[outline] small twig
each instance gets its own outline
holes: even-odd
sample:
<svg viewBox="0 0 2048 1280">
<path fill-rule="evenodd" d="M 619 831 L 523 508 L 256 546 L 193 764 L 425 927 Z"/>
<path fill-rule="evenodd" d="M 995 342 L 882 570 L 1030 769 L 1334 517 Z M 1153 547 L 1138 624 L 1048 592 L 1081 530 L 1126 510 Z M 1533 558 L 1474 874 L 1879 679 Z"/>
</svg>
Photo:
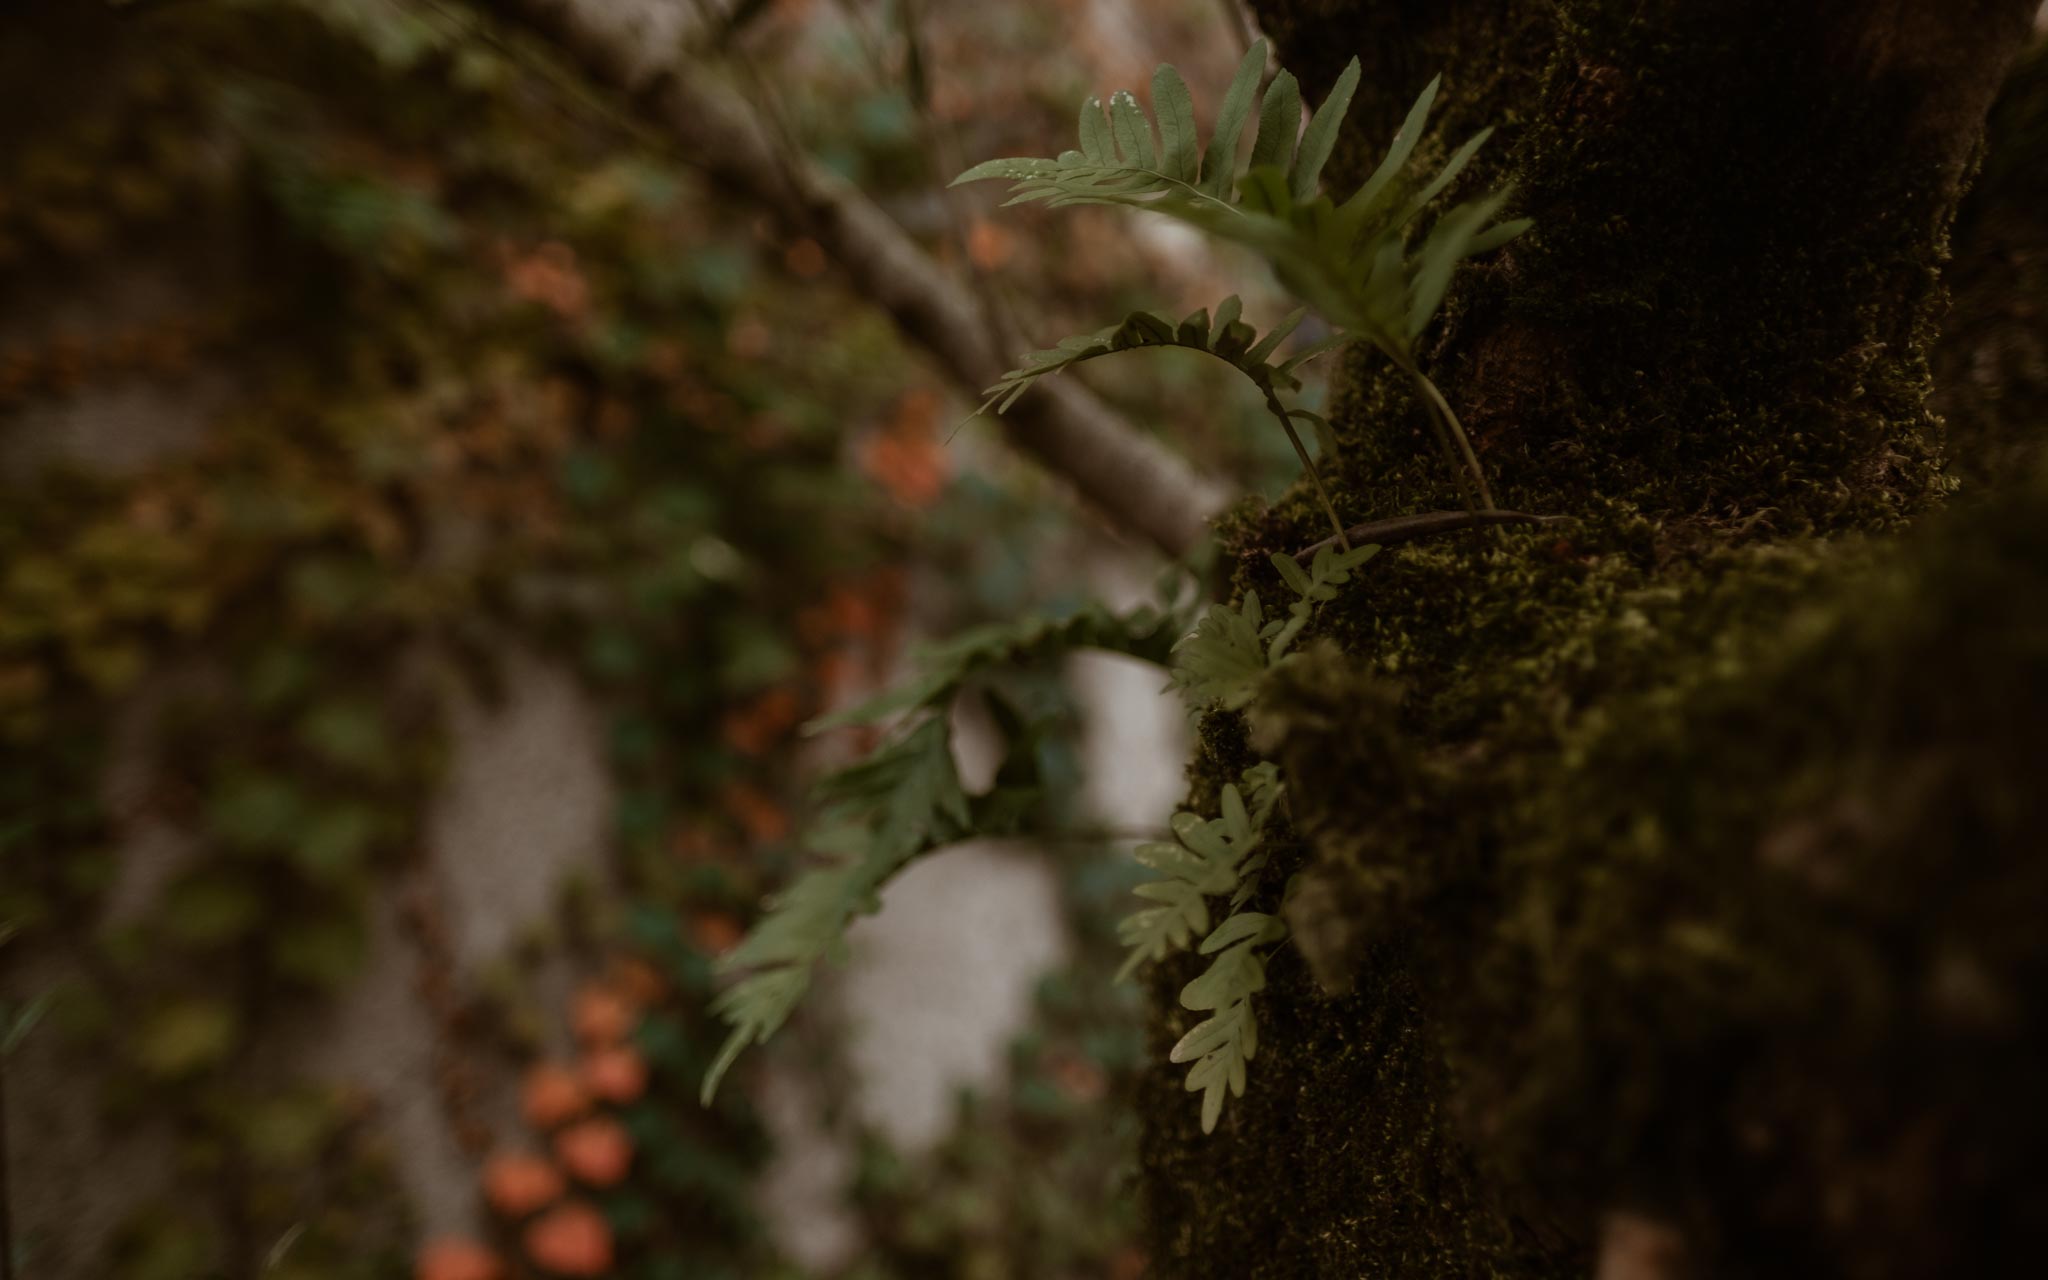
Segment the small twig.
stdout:
<svg viewBox="0 0 2048 1280">
<path fill-rule="evenodd" d="M 1497 508 L 1487 483 L 1483 469 L 1456 414 L 1435 384 L 1413 362 L 1405 362 L 1403 367 L 1424 397 L 1425 408 L 1430 412 L 1433 423 L 1439 425 L 1440 439 L 1453 440 L 1476 489 L 1480 510 L 1491 511 Z M 1454 457 L 1452 461 L 1455 470 L 1458 460 Z"/>
<path fill-rule="evenodd" d="M 1319 501 L 1336 532 L 1332 540 L 1348 551 L 1351 547 L 1344 525 L 1324 484 L 1318 468 L 1293 425 L 1292 416 L 1270 387 L 1262 385 L 1269 411 L 1279 422 L 1305 471 L 1311 480 Z"/>
<path fill-rule="evenodd" d="M 1440 510 L 1374 521 L 1353 526 L 1344 531 L 1350 542 L 1361 545 L 1374 544 L 1384 546 L 1445 533 L 1480 527 L 1507 525 L 1543 525 L 1571 521 L 1575 517 L 1563 515 L 1541 515 L 1505 510 L 1469 511 Z M 1297 551 L 1296 559 L 1308 559 L 1325 546 L 1337 545 L 1338 539 L 1332 536 Z"/>
</svg>

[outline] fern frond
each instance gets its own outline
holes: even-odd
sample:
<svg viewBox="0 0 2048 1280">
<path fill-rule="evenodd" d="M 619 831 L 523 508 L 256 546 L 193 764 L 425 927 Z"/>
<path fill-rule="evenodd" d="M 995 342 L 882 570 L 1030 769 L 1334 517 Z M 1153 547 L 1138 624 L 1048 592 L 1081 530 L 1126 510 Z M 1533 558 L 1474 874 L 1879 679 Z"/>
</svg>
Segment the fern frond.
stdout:
<svg viewBox="0 0 2048 1280">
<path fill-rule="evenodd" d="M 982 410 L 1004 411 L 1039 379 L 1088 360 L 1132 349 L 1176 347 L 1215 356 L 1239 370 L 1266 394 L 1296 390 L 1302 385 L 1290 366 L 1271 361 L 1271 354 L 1307 313 L 1300 309 L 1285 318 L 1261 339 L 1254 328 L 1240 319 L 1241 300 L 1233 294 L 1218 305 L 1213 320 L 1205 308 L 1177 322 L 1163 312 L 1133 311 L 1123 321 L 1089 334 L 1068 338 L 1053 347 L 1025 354 L 1019 365 L 986 390 Z"/>
<path fill-rule="evenodd" d="M 1187 1091 L 1204 1093 L 1201 1118 L 1203 1133 L 1212 1132 L 1220 1116 L 1225 1090 L 1241 1098 L 1246 1085 L 1246 1066 L 1256 1053 L 1256 1021 L 1250 998 L 1265 988 L 1265 963 L 1257 948 L 1282 941 L 1288 933 L 1281 919 L 1264 913 L 1240 912 L 1227 918 L 1201 943 L 1201 954 L 1214 954 L 1210 967 L 1181 990 L 1180 1005 L 1192 1011 L 1212 1011 L 1211 1015 L 1188 1031 L 1169 1053 L 1172 1063 L 1195 1061 L 1184 1084 Z"/>
<path fill-rule="evenodd" d="M 1149 842 L 1138 846 L 1133 857 L 1162 877 L 1136 886 L 1134 893 L 1160 904 L 1131 914 L 1118 923 L 1119 938 L 1130 951 L 1116 978 L 1123 980 L 1141 964 L 1161 959 L 1210 931 L 1207 898 L 1237 895 L 1249 875 L 1263 865 L 1263 855 L 1257 852 L 1266 822 L 1279 793 L 1276 770 L 1270 774 L 1248 772 L 1245 781 L 1254 788 L 1255 804 L 1248 807 L 1237 784 L 1227 784 L 1221 792 L 1219 817 L 1206 820 L 1191 812 L 1176 813 L 1170 823 L 1175 842 Z"/>
<path fill-rule="evenodd" d="M 1018 765 L 1018 757 L 1032 755 L 1035 728 L 992 698 L 991 709 L 1006 726 L 1007 753 L 992 790 L 983 795 L 967 796 L 955 771 L 945 710 L 969 680 L 995 667 L 1039 662 L 1077 648 L 1101 648 L 1165 664 L 1186 616 L 1171 586 L 1161 585 L 1162 604 L 1118 613 L 1092 602 L 1070 613 L 975 628 L 919 652 L 920 673 L 905 685 L 809 726 L 814 731 L 910 713 L 910 724 L 866 758 L 818 781 L 812 794 L 824 817 L 809 846 L 830 860 L 795 879 L 739 944 L 719 963 L 721 972 L 745 974 L 714 1001 L 713 1008 L 732 1028 L 702 1086 L 706 1101 L 745 1046 L 764 1041 L 780 1027 L 808 988 L 812 968 L 836 949 L 851 919 L 874 908 L 880 888 L 902 866 L 925 851 L 975 832 L 1004 833 L 1016 829 L 1039 797 L 1033 768 Z M 1206 911 L 1193 928 L 1207 930 Z"/>
<path fill-rule="evenodd" d="M 1335 546 L 1326 545 L 1318 549 L 1310 570 L 1303 570 L 1295 557 L 1275 552 L 1269 558 L 1288 586 L 1297 593 L 1298 599 L 1289 607 L 1289 617 L 1270 640 L 1267 653 L 1268 666 L 1277 665 L 1311 619 L 1316 605 L 1336 598 L 1337 587 L 1349 581 L 1351 570 L 1376 555 L 1380 547 L 1373 545 L 1339 552 Z"/>
<path fill-rule="evenodd" d="M 1206 308 L 1195 312 L 1177 323 L 1164 313 L 1141 311 L 1130 314 L 1124 321 L 1091 334 L 1066 338 L 1054 347 L 1026 354 L 1021 363 L 984 392 L 987 398 L 977 412 L 1004 412 L 1041 378 L 1090 359 L 1138 348 L 1174 346 L 1217 357 L 1243 373 L 1260 390 L 1267 409 L 1287 436 L 1312 483 L 1341 543 L 1345 532 L 1315 464 L 1292 424 L 1295 416 L 1319 420 L 1312 412 L 1287 408 L 1281 393 L 1299 389 L 1301 383 L 1294 370 L 1313 358 L 1349 340 L 1341 334 L 1313 345 L 1283 362 L 1272 362 L 1271 354 L 1307 313 L 1300 309 L 1287 316 L 1261 340 L 1253 327 L 1239 320 L 1241 302 L 1234 294 L 1218 305 L 1213 323 Z"/>
<path fill-rule="evenodd" d="M 1174 663 L 1170 671 L 1172 682 L 1194 706 L 1217 704 L 1228 710 L 1238 710 L 1251 700 L 1269 664 L 1265 644 L 1284 624 L 1267 620 L 1256 592 L 1247 592 L 1237 609 L 1219 603 L 1211 606 L 1194 629 L 1174 647 Z"/>
<path fill-rule="evenodd" d="M 919 673 L 905 683 L 847 709 L 813 720 L 806 727 L 807 732 L 878 723 L 902 711 L 946 706 L 970 678 L 989 669 L 1038 662 L 1075 649 L 1102 649 L 1165 665 L 1183 615 L 1178 607 L 1141 606 L 1121 614 L 1091 601 L 1072 612 L 1056 616 L 1032 615 L 1016 621 L 972 627 L 946 640 L 918 648 L 911 657 Z"/>
<path fill-rule="evenodd" d="M 748 974 L 716 999 L 712 1009 L 733 1027 L 700 1088 L 707 1106 L 725 1072 L 748 1044 L 761 1042 L 779 1028 L 807 989 L 814 966 L 837 948 L 851 919 L 876 908 L 881 885 L 912 858 L 930 848 L 960 838 L 969 828 L 968 801 L 955 770 L 946 720 L 934 715 L 864 760 L 821 781 L 816 793 L 833 818 L 812 846 L 835 860 L 800 876 L 770 904 L 770 910 L 719 963 L 720 972 Z"/>
<path fill-rule="evenodd" d="M 1489 133 L 1469 139 L 1434 176 L 1424 180 L 1412 172 L 1412 156 L 1438 90 L 1437 80 L 1423 90 L 1377 170 L 1342 203 L 1319 191 L 1322 172 L 1359 79 L 1354 58 L 1298 140 L 1299 92 L 1294 78 L 1283 71 L 1269 86 L 1260 105 L 1258 131 L 1245 169 L 1237 168 L 1237 143 L 1266 54 L 1263 40 L 1248 52 L 1226 97 L 1198 179 L 1188 174 L 1191 103 L 1179 74 L 1166 65 L 1155 74 L 1153 97 L 1169 147 L 1154 149 L 1150 123 L 1128 91 L 1112 95 L 1108 119 L 1096 98 L 1083 105 L 1079 149 L 1051 159 L 995 159 L 967 170 L 954 183 L 1007 178 L 1013 185 L 1009 203 L 1112 204 L 1160 212 L 1265 256 L 1282 283 L 1326 317 L 1342 340 L 1368 340 L 1422 387 L 1429 382 L 1415 362 L 1416 342 L 1435 316 L 1458 262 L 1502 246 L 1529 227 L 1527 220 L 1496 221 L 1508 193 L 1487 196 L 1443 213 L 1419 245 L 1411 246 L 1409 229 L 1468 164 Z M 1486 509 L 1493 508 L 1490 490 L 1457 417 L 1430 383 L 1425 399 L 1450 461 Z M 1305 462 L 1307 457 L 1283 408 L 1280 419 Z"/>
</svg>

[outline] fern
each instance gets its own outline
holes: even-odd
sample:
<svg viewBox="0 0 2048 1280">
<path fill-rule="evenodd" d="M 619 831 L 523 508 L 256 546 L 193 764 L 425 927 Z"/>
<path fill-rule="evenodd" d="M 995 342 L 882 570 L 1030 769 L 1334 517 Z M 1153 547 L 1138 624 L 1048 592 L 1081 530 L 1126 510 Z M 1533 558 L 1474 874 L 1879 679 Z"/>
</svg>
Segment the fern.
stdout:
<svg viewBox="0 0 2048 1280">
<path fill-rule="evenodd" d="M 1162 603 L 1119 614 L 1093 603 L 1061 617 L 1035 617 L 977 628 L 919 652 L 920 674 L 905 685 L 838 714 L 812 722 L 811 730 L 874 722 L 906 712 L 909 725 L 874 754 L 819 781 L 813 792 L 822 814 L 809 846 L 828 861 L 798 877 L 719 965 L 720 972 L 745 974 L 715 999 L 712 1010 L 732 1027 L 702 1085 L 701 1096 L 708 1104 L 724 1074 L 748 1045 L 764 1042 L 783 1024 L 807 991 L 815 965 L 839 951 L 844 931 L 856 915 L 874 910 L 881 886 L 908 862 L 931 848 L 975 834 L 1008 834 L 1036 799 L 1037 789 L 1017 781 L 1016 756 L 1028 754 L 1029 730 L 1015 725 L 994 791 L 978 797 L 965 794 L 955 771 L 946 709 L 971 678 L 992 668 L 1034 662 L 1078 648 L 1102 648 L 1163 663 L 1184 620 L 1169 590 L 1162 588 Z"/>
<path fill-rule="evenodd" d="M 1316 606 L 1337 598 L 1337 588 L 1350 580 L 1351 571 L 1376 555 L 1380 549 L 1376 544 L 1341 552 L 1326 543 L 1316 551 L 1309 570 L 1303 570 L 1295 557 L 1273 552 L 1270 559 L 1286 584 L 1297 593 L 1297 600 L 1290 606 L 1289 617 L 1270 638 L 1267 653 L 1267 666 L 1278 664 L 1312 617 Z"/>
<path fill-rule="evenodd" d="M 1107 111 L 1092 97 L 1080 111 L 1079 147 L 1052 159 L 1010 158 L 987 161 L 964 172 L 954 183 L 1003 178 L 1013 183 L 1010 203 L 1122 205 L 1169 216 L 1261 253 L 1284 285 L 1325 316 L 1343 341 L 1364 340 L 1380 350 L 1414 381 L 1448 460 L 1475 510 L 1495 508 L 1483 471 L 1453 410 L 1416 362 L 1416 342 L 1437 312 L 1458 262 L 1503 245 L 1531 225 L 1525 220 L 1495 221 L 1508 193 L 1497 193 L 1442 213 L 1419 245 L 1411 245 L 1410 227 L 1464 169 L 1491 131 L 1483 131 L 1460 147 L 1440 171 L 1423 182 L 1409 164 L 1439 87 L 1434 79 L 1418 98 L 1378 169 L 1341 204 L 1319 191 L 1321 174 L 1359 80 L 1359 62 L 1353 58 L 1298 140 L 1300 93 L 1294 77 L 1282 71 L 1263 96 L 1249 162 L 1240 172 L 1236 153 L 1267 51 L 1262 40 L 1247 53 L 1220 107 L 1216 131 L 1199 160 L 1191 97 L 1177 70 L 1164 64 L 1155 73 L 1152 89 L 1158 132 L 1128 90 L 1112 94 Z M 1305 463 L 1308 459 L 1283 409 L 1281 421 Z"/>
<path fill-rule="evenodd" d="M 1286 925 L 1276 916 L 1241 911 L 1226 920 L 1201 943 L 1201 954 L 1215 954 L 1208 970 L 1184 986 L 1179 998 L 1184 1009 L 1214 1012 L 1187 1032 L 1169 1053 L 1173 1063 L 1195 1061 L 1185 1081 L 1185 1089 L 1204 1093 L 1200 1123 L 1204 1133 L 1212 1132 L 1219 1118 L 1226 1088 L 1231 1095 L 1242 1097 L 1246 1084 L 1246 1065 L 1256 1053 L 1256 1021 L 1250 998 L 1265 987 L 1265 963 L 1257 948 L 1281 942 L 1287 935 Z"/>
<path fill-rule="evenodd" d="M 1377 544 L 1340 552 L 1332 545 L 1321 546 L 1307 571 L 1292 557 L 1275 552 L 1270 559 L 1299 598 L 1290 606 L 1288 617 L 1267 619 L 1257 592 L 1248 592 L 1237 608 L 1221 604 L 1212 605 L 1193 630 L 1175 645 L 1171 680 L 1194 705 L 1236 710 L 1250 702 L 1266 672 L 1285 658 L 1289 648 L 1312 617 L 1316 606 L 1336 597 L 1337 587 L 1349 582 L 1351 571 L 1378 553 Z"/>
<path fill-rule="evenodd" d="M 918 649 L 912 660 L 921 669 L 912 680 L 855 706 L 810 722 L 809 731 L 876 723 L 903 711 L 944 706 L 974 675 L 995 667 L 1016 665 L 1083 648 L 1102 649 L 1164 664 L 1182 615 L 1171 600 L 1163 600 L 1159 606 L 1145 605 L 1120 615 L 1093 601 L 1066 615 L 1040 616 L 970 628 L 947 640 Z"/>
<path fill-rule="evenodd" d="M 772 903 L 770 911 L 719 964 L 720 972 L 754 971 L 714 1000 L 713 1009 L 733 1027 L 704 1081 L 701 1096 L 707 1104 L 726 1070 L 749 1043 L 761 1043 L 781 1025 L 807 989 L 815 963 L 835 950 L 854 915 L 874 911 L 880 886 L 913 857 L 931 847 L 961 838 L 972 828 L 968 800 L 956 773 L 945 719 L 933 715 L 864 760 L 821 781 L 816 791 L 826 813 L 824 835 L 811 841 L 815 850 L 837 857 L 831 864 L 802 875 Z"/>
<path fill-rule="evenodd" d="M 1260 338 L 1255 329 L 1240 319 L 1241 300 L 1233 294 L 1217 306 L 1213 323 L 1207 309 L 1198 310 L 1177 323 L 1164 313 L 1139 311 L 1096 333 L 1067 338 L 1054 347 L 1027 354 L 1019 365 L 987 390 L 980 412 L 1003 412 L 1041 378 L 1103 355 L 1149 347 L 1179 347 L 1214 356 L 1243 373 L 1260 391 L 1267 410 L 1281 427 L 1317 490 L 1319 500 L 1342 542 L 1347 536 L 1317 469 L 1293 424 L 1298 417 L 1315 423 L 1327 443 L 1329 425 L 1311 410 L 1287 407 L 1282 394 L 1301 388 L 1295 369 L 1347 340 L 1341 334 L 1303 349 L 1279 362 L 1272 355 L 1306 315 L 1306 309 L 1295 310 Z"/>
<path fill-rule="evenodd" d="M 1249 870 L 1265 826 L 1280 793 L 1273 777 L 1261 776 L 1256 807 L 1247 807 L 1240 787 L 1229 783 L 1222 790 L 1220 817 L 1206 820 L 1191 812 L 1176 813 L 1170 824 L 1176 841 L 1140 844 L 1133 854 L 1141 864 L 1159 873 L 1161 878 L 1139 885 L 1134 892 L 1159 904 L 1131 914 L 1118 924 L 1119 938 L 1130 951 L 1116 978 L 1121 981 L 1143 964 L 1187 948 L 1197 936 L 1209 933 L 1207 898 L 1235 895 Z"/>
<path fill-rule="evenodd" d="M 1264 960 L 1257 950 L 1283 940 L 1288 932 L 1278 917 L 1240 910 L 1267 855 L 1260 847 L 1267 822 L 1282 793 L 1276 766 L 1264 761 L 1243 774 L 1244 787 L 1227 783 L 1221 794 L 1219 818 L 1205 820 L 1187 811 L 1175 815 L 1172 824 L 1176 842 L 1140 845 L 1135 856 L 1161 878 L 1139 885 L 1134 892 L 1159 904 L 1135 912 L 1119 923 L 1119 937 L 1130 950 L 1117 978 L 1125 979 L 1140 965 L 1185 949 L 1200 936 L 1199 953 L 1216 956 L 1206 972 L 1183 987 L 1179 1000 L 1187 1009 L 1214 1012 L 1182 1037 L 1171 1053 L 1171 1062 L 1197 1061 L 1186 1080 L 1189 1091 L 1203 1090 L 1202 1129 L 1212 1132 L 1221 1111 L 1225 1090 L 1242 1097 L 1248 1063 L 1256 1051 L 1256 1026 L 1250 998 L 1264 986 Z M 1208 899 L 1228 895 L 1231 914 L 1211 930 Z"/>
</svg>

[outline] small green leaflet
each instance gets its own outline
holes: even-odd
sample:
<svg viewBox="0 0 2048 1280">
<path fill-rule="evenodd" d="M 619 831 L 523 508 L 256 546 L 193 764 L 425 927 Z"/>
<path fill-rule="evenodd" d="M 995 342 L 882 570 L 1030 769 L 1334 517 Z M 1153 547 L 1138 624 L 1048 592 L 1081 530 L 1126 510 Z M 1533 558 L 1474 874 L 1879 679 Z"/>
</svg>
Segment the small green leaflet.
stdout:
<svg viewBox="0 0 2048 1280">
<path fill-rule="evenodd" d="M 1234 897 L 1263 861 L 1256 852 L 1266 824 L 1281 793 L 1275 767 L 1265 764 L 1247 772 L 1243 780 L 1254 798 L 1249 807 L 1238 784 L 1227 784 L 1220 795 L 1220 816 L 1206 820 L 1191 812 L 1176 813 L 1170 824 L 1176 841 L 1142 843 L 1133 854 L 1139 862 L 1161 877 L 1138 886 L 1133 892 L 1158 904 L 1133 913 L 1118 923 L 1119 938 L 1130 951 L 1117 976 L 1122 981 L 1140 965 L 1186 948 L 1209 930 L 1208 897 Z"/>
<path fill-rule="evenodd" d="M 1172 1063 L 1194 1061 L 1185 1083 L 1186 1090 L 1203 1092 L 1201 1121 L 1204 1134 L 1213 1131 L 1221 1112 L 1225 1092 L 1242 1097 L 1246 1082 L 1246 1065 L 1256 1053 L 1256 1021 L 1250 998 L 1265 988 L 1265 966 L 1258 949 L 1286 939 L 1287 928 L 1279 918 L 1264 913 L 1238 912 L 1219 925 L 1200 946 L 1201 953 L 1215 955 L 1207 971 L 1184 986 L 1179 999 L 1184 1009 L 1214 1012 L 1186 1033 L 1169 1054 Z"/>
</svg>

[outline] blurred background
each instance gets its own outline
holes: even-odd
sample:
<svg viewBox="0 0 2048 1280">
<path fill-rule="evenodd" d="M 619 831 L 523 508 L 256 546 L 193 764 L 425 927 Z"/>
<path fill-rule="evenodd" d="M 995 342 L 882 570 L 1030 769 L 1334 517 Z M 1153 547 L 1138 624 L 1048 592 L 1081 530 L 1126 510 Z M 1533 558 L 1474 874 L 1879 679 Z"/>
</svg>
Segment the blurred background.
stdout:
<svg viewBox="0 0 2048 1280">
<path fill-rule="evenodd" d="M 855 732 L 805 737 L 803 722 L 900 677 L 915 643 L 979 622 L 1147 596 L 1165 561 L 1012 454 L 947 372 L 867 300 L 824 246 L 534 30 L 447 0 L 25 0 L 0 12 L 0 963 L 6 1230 L 17 1275 L 44 1280 L 612 1277 L 1137 1277 L 1123 1090 L 1139 1044 L 1135 993 L 1109 983 L 1132 834 L 1158 828 L 1179 795 L 1184 721 L 1157 671 L 1106 657 L 1018 675 L 1005 695 L 1032 710 L 1042 768 L 1071 783 L 1049 839 L 946 850 L 904 875 L 799 1016 L 701 1108 L 697 1085 L 724 1032 L 707 1015 L 714 963 L 801 860 L 805 780 L 862 747 Z M 1175 61 L 1207 104 L 1251 38 L 1236 5 L 1216 0 L 576 0 L 563 6 L 661 73 L 752 123 L 781 159 L 849 182 L 890 216 L 1021 352 L 1146 307 L 1191 309 L 1237 291 L 1261 327 L 1282 311 L 1260 274 L 1140 218 L 993 208 L 1001 196 L 944 187 L 972 160 L 1062 150 L 1084 94 L 1146 84 L 1157 61 Z M 1277 494 L 1295 464 L 1230 370 L 1182 352 L 1092 365 L 1089 380 L 1118 415 L 1236 489 Z M 963 706 L 964 770 L 987 776 Z"/>
</svg>

